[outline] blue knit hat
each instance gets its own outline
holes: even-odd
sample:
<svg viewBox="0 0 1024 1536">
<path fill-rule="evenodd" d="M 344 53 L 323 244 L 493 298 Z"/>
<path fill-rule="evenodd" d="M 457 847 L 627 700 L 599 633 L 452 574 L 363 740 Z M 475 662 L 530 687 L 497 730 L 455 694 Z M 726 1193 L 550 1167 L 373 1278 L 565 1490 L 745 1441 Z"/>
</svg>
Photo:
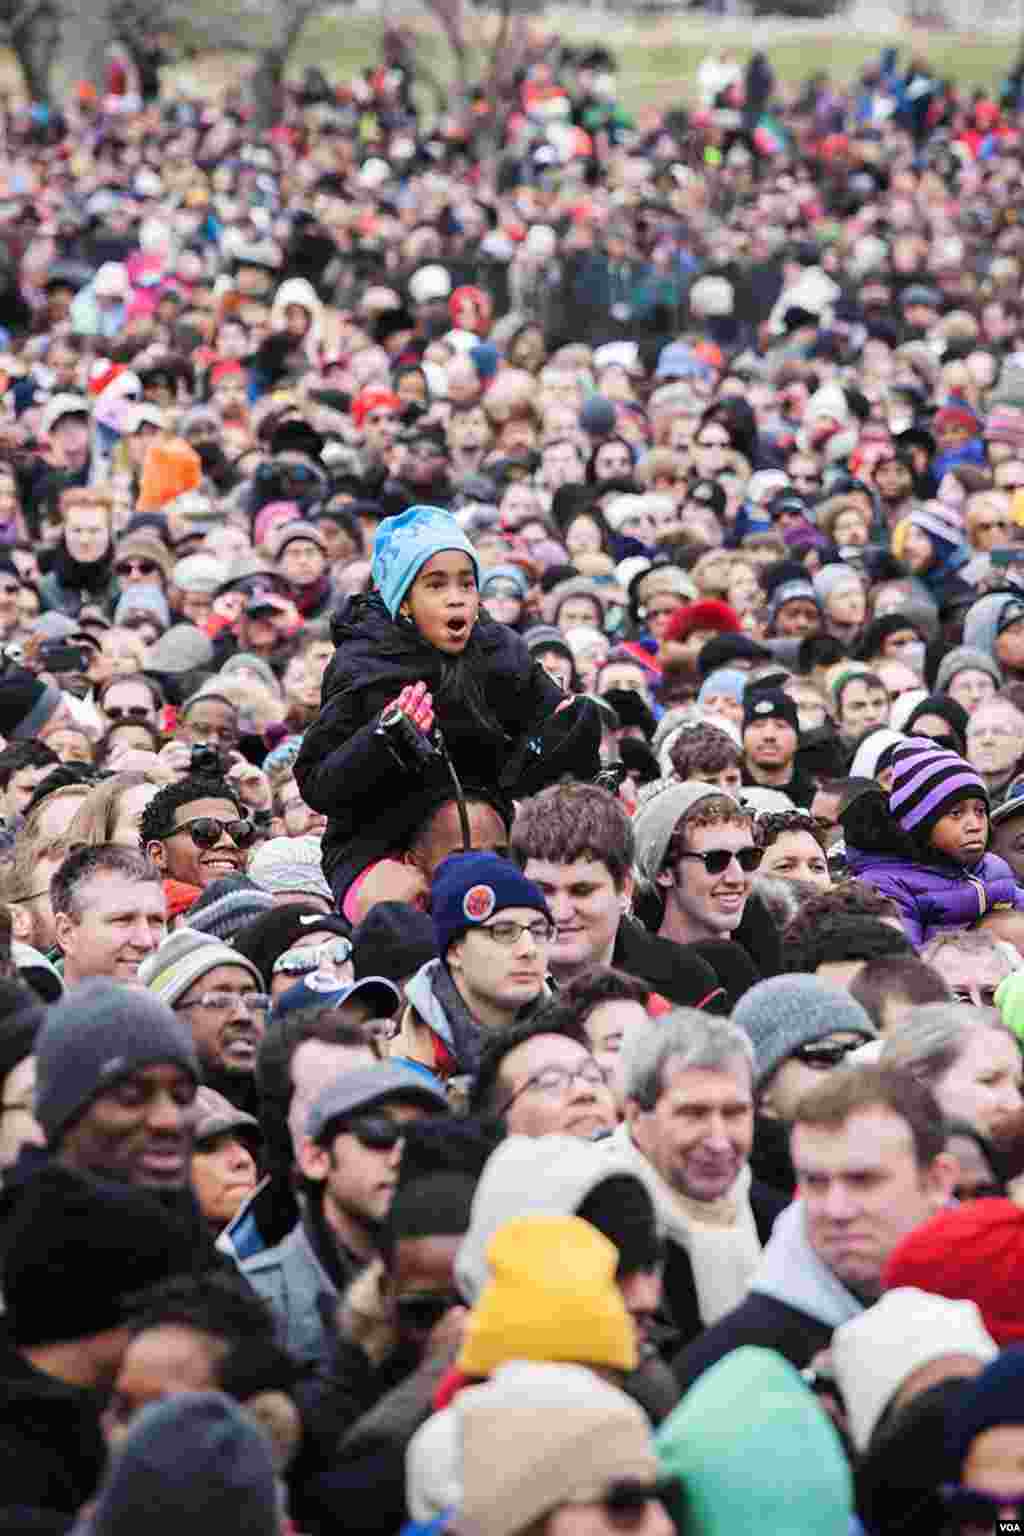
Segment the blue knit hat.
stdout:
<svg viewBox="0 0 1024 1536">
<path fill-rule="evenodd" d="M 450 854 L 435 870 L 431 891 L 431 910 L 439 956 L 445 957 L 451 944 L 470 928 L 482 926 L 497 912 L 510 908 L 535 909 L 550 920 L 550 912 L 542 892 L 509 859 L 486 851 Z"/>
<path fill-rule="evenodd" d="M 437 553 L 452 550 L 462 551 L 471 559 L 478 587 L 480 583 L 480 568 L 476 551 L 451 515 L 439 507 L 417 505 L 381 522 L 375 536 L 372 566 L 373 581 L 392 617 L 396 616 L 406 594 L 423 565 Z"/>
</svg>

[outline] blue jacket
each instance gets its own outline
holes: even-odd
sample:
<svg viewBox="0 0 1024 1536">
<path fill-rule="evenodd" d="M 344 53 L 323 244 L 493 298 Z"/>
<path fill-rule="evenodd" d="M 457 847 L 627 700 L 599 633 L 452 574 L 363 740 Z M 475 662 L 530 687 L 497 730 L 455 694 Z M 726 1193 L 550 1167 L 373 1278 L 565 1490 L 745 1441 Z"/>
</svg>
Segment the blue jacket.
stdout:
<svg viewBox="0 0 1024 1536">
<path fill-rule="evenodd" d="M 898 903 L 908 939 L 918 949 L 942 930 L 967 927 L 994 908 L 1013 908 L 1024 911 L 1024 888 L 1019 886 L 1009 865 L 999 856 L 987 852 L 973 868 L 962 868 L 947 860 L 930 865 L 866 852 L 847 845 L 847 873 L 869 884 Z"/>
</svg>

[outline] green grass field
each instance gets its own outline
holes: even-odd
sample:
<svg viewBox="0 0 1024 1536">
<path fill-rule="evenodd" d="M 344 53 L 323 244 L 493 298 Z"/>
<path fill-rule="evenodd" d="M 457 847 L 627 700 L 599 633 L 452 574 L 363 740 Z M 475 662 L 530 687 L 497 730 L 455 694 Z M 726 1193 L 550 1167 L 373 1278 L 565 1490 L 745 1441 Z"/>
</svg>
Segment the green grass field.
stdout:
<svg viewBox="0 0 1024 1536">
<path fill-rule="evenodd" d="M 911 30 L 895 21 L 890 29 L 873 33 L 857 30 L 843 16 L 819 23 L 802 23 L 769 18 L 759 22 L 736 21 L 718 26 L 692 11 L 681 19 L 633 19 L 597 11 L 591 22 L 584 12 L 549 9 L 534 21 L 574 43 L 603 43 L 614 50 L 619 60 L 620 93 L 633 111 L 646 104 L 669 106 L 689 96 L 694 73 L 711 42 L 718 36 L 744 60 L 757 46 L 765 49 L 780 80 L 797 83 L 816 70 L 827 69 L 838 82 L 849 82 L 887 43 L 924 55 L 942 72 L 969 86 L 991 87 L 1003 78 L 1017 49 L 1017 37 Z M 334 10 L 310 22 L 293 54 L 289 72 L 295 76 L 313 64 L 339 82 L 379 57 L 380 22 L 367 14 Z M 402 14 L 418 36 L 424 62 L 442 82 L 451 79 L 450 61 L 442 31 L 424 11 Z M 194 59 L 185 67 L 189 80 L 212 90 L 246 69 L 246 56 L 221 54 Z M 471 25 L 479 31 L 495 23 L 470 10 Z"/>
<path fill-rule="evenodd" d="M 924 54 L 941 72 L 969 85 L 991 86 L 1003 77 L 1015 52 L 1016 39 L 894 29 L 886 35 L 851 35 L 841 17 L 825 24 L 808 24 L 800 33 L 764 42 L 750 40 L 761 28 L 734 25 L 719 29 L 692 13 L 680 23 L 664 19 L 628 21 L 617 16 L 596 15 L 592 26 L 577 12 L 564 24 L 550 8 L 545 14 L 545 25 L 568 36 L 572 42 L 608 43 L 619 56 L 621 93 L 632 109 L 656 99 L 662 104 L 686 93 L 697 66 L 715 35 L 725 36 L 739 57 L 747 58 L 755 46 L 764 46 L 780 79 L 796 83 L 816 69 L 826 69 L 839 81 L 849 81 L 888 43 Z M 376 56 L 377 24 L 363 15 L 351 16 L 336 12 L 309 25 L 295 53 L 294 68 L 301 69 L 313 63 L 342 75 L 350 74 Z M 444 39 L 425 15 L 418 27 L 425 57 L 440 75 L 449 73 Z M 777 30 L 793 33 L 800 24 L 782 24 Z M 770 20 L 762 25 L 769 34 L 774 25 Z"/>
</svg>

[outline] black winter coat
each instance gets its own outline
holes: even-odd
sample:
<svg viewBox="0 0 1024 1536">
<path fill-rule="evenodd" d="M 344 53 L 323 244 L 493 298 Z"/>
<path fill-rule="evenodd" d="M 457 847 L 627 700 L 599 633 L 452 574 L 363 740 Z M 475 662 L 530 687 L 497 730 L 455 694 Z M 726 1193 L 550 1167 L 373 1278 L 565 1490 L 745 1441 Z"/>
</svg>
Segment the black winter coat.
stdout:
<svg viewBox="0 0 1024 1536">
<path fill-rule="evenodd" d="M 40 1530 L 69 1530 L 81 1506 L 94 1496 L 106 1461 L 106 1448 L 100 1425 L 98 1400 L 87 1390 L 67 1385 L 25 1362 L 5 1337 L 0 1346 L 0 1530 L 15 1529 L 19 1520 L 26 1521 L 29 1512 L 39 1516 Z"/>
<path fill-rule="evenodd" d="M 777 1351 L 799 1370 L 807 1366 L 817 1352 L 830 1344 L 833 1330 L 828 1324 L 774 1297 L 752 1290 L 742 1303 L 683 1348 L 672 1362 L 672 1368 L 684 1394 L 705 1371 L 734 1350 L 744 1345 L 752 1345 Z"/>
<path fill-rule="evenodd" d="M 464 788 L 501 788 L 508 796 L 527 796 L 565 775 L 589 781 L 599 769 L 600 726 L 596 705 L 583 698 L 553 718 L 565 695 L 532 658 L 523 640 L 512 630 L 482 615 L 461 658 L 449 658 L 423 640 L 412 626 L 392 620 L 378 594 L 353 597 L 333 622 L 336 651 L 324 677 L 320 714 L 306 733 L 294 773 L 305 802 L 330 817 L 323 842 L 324 868 L 339 904 L 355 876 L 370 863 L 404 848 L 417 825 L 424 790 L 451 788 L 451 778 L 440 756 L 427 766 L 410 766 L 377 727 L 380 713 L 408 685 L 424 679 L 433 694 L 435 719 Z M 487 729 L 466 705 L 461 677 L 470 669 L 496 726 Z"/>
</svg>

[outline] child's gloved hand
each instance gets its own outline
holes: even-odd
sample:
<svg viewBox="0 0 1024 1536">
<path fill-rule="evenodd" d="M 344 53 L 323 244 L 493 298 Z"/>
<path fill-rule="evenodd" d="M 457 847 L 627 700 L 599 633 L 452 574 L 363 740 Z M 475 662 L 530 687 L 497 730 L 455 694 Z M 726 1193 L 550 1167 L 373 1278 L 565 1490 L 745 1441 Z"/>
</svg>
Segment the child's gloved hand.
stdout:
<svg viewBox="0 0 1024 1536">
<path fill-rule="evenodd" d="M 425 682 L 420 681 L 403 689 L 398 697 L 389 708 L 397 708 L 420 730 L 426 734 L 431 731 L 434 721 L 432 696 Z"/>
</svg>

